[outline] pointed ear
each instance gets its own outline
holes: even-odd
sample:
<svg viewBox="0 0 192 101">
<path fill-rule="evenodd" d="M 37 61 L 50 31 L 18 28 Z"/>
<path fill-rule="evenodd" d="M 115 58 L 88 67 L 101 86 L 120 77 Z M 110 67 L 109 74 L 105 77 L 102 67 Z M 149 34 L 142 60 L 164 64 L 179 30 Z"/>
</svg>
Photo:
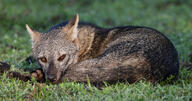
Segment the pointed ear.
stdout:
<svg viewBox="0 0 192 101">
<path fill-rule="evenodd" d="M 72 41 L 76 41 L 77 39 L 78 34 L 78 30 L 77 26 L 78 28 L 79 17 L 77 13 L 73 18 L 74 19 L 71 19 L 65 27 L 65 29 L 67 33 L 68 38 Z"/>
<path fill-rule="evenodd" d="M 39 32 L 33 31 L 26 23 L 26 28 L 31 37 L 33 43 L 37 41 L 38 40 L 39 40 L 41 33 Z"/>
</svg>

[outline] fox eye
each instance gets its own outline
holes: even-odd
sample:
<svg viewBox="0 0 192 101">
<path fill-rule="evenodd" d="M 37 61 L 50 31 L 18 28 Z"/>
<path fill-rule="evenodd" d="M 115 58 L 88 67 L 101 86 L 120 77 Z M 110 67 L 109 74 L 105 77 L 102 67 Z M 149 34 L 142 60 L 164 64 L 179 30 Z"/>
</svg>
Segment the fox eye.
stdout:
<svg viewBox="0 0 192 101">
<path fill-rule="evenodd" d="M 67 54 L 64 54 L 58 58 L 58 61 L 63 61 L 65 59 L 66 55 Z"/>
<path fill-rule="evenodd" d="M 43 57 L 39 59 L 41 60 L 41 61 L 45 63 L 47 62 L 47 59 L 44 57 Z"/>
</svg>

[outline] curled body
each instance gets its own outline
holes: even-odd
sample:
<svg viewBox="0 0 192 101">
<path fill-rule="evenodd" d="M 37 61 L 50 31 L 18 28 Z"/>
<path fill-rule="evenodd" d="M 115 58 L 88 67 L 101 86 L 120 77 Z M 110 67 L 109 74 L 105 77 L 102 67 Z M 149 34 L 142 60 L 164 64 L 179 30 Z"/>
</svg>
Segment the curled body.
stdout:
<svg viewBox="0 0 192 101">
<path fill-rule="evenodd" d="M 44 34 L 33 30 L 27 26 L 27 30 L 31 36 L 33 43 L 32 41 L 33 56 L 37 61 L 41 67 L 45 75 L 45 77 L 56 83 L 59 83 L 67 80 L 68 81 L 87 82 L 87 79 L 89 79 L 91 83 L 104 82 L 128 81 L 130 83 L 136 82 L 144 79 L 151 82 L 157 82 L 165 79 L 171 75 L 177 77 L 179 69 L 179 65 L 178 54 L 175 48 L 168 38 L 158 31 L 154 29 L 146 27 L 134 26 L 129 26 L 109 28 L 102 28 L 91 24 L 81 23 L 80 24 L 78 14 L 73 19 L 68 22 L 64 22 L 60 24 L 56 25 L 51 28 Z"/>
</svg>

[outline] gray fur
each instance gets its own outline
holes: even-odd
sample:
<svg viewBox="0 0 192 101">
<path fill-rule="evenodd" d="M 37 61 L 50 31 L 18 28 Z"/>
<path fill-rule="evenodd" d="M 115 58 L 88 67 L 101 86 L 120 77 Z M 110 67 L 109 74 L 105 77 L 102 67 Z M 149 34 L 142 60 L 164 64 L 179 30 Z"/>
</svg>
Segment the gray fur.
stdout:
<svg viewBox="0 0 192 101">
<path fill-rule="evenodd" d="M 83 24 L 79 23 L 78 28 L 78 39 L 79 47 L 67 38 L 66 33 L 62 30 L 67 24 L 62 23 L 53 27 L 47 32 L 44 34 L 42 34 L 39 40 L 33 44 L 33 55 L 37 60 L 41 57 L 46 57 L 48 62 L 44 66 L 41 62 L 40 64 L 46 76 L 50 74 L 56 75 L 60 75 L 58 80 L 55 82 L 62 82 L 66 80 L 73 81 L 86 82 L 88 77 L 91 82 L 101 82 L 105 81 L 112 82 L 120 80 L 126 80 L 131 83 L 135 82 L 139 80 L 144 79 L 151 82 L 156 82 L 164 79 L 171 75 L 177 76 L 179 69 L 179 64 L 177 51 L 169 39 L 159 32 L 153 29 L 145 27 L 130 26 L 107 29 L 87 24 Z M 56 61 L 61 54 L 66 54 L 66 58 L 61 62 Z M 51 68 L 52 72 L 48 70 Z M 59 70 L 60 74 L 57 74 Z"/>
</svg>

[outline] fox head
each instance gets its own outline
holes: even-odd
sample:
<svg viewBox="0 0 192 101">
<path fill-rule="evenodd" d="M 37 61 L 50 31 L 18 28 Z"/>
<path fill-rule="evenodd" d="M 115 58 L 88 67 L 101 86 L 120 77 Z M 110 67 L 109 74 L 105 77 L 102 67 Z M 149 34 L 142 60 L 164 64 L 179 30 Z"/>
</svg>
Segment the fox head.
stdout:
<svg viewBox="0 0 192 101">
<path fill-rule="evenodd" d="M 76 63 L 78 58 L 77 57 L 77 53 L 79 49 L 78 42 L 78 37 L 77 39 L 78 34 L 78 30 L 77 25 L 78 27 L 79 18 L 77 14 L 76 14 L 73 19 L 68 22 L 68 24 L 62 27 L 55 29 L 52 30 L 44 34 L 33 30 L 27 25 L 26 26 L 27 30 L 31 37 L 32 41 L 32 50 L 34 58 L 38 61 L 39 65 L 42 67 L 43 71 L 45 74 L 46 78 L 50 79 L 51 81 L 56 82 L 60 79 L 63 72 L 72 64 Z"/>
</svg>

